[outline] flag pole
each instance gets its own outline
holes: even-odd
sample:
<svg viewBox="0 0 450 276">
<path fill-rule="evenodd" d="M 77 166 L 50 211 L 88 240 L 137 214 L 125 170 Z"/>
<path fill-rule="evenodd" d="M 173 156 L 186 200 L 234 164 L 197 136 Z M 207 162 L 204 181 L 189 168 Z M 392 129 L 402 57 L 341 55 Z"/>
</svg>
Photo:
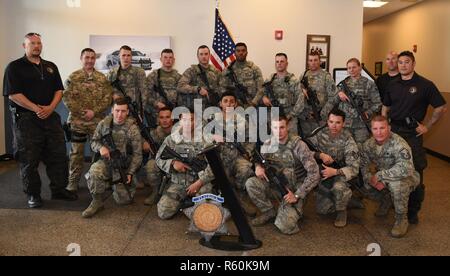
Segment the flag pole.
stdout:
<svg viewBox="0 0 450 276">
<path fill-rule="evenodd" d="M 216 0 L 216 9 L 219 10 L 220 6 L 220 0 Z"/>
</svg>

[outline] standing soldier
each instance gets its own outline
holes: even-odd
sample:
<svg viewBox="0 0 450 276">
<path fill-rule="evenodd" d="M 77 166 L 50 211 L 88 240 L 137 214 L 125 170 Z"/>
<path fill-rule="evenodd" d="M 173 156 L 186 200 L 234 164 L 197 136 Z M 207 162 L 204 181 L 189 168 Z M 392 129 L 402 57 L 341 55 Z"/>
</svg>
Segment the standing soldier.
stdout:
<svg viewBox="0 0 450 276">
<path fill-rule="evenodd" d="M 61 126 L 60 116 L 55 111 L 62 97 L 64 87 L 57 67 L 54 63 L 41 59 L 42 45 L 40 34 L 30 33 L 25 36 L 23 46 L 25 52 L 24 56 L 10 63 L 5 70 L 3 95 L 9 98 L 11 110 L 13 114 L 14 146 L 14 155 L 19 164 L 23 186 L 23 190 L 27 195 L 29 208 L 40 208 L 43 204 L 41 195 L 41 182 L 38 167 L 41 161 L 46 165 L 47 173 L 50 180 L 50 187 L 52 194 L 52 199 L 77 200 L 77 195 L 66 190 L 68 177 L 68 163 L 63 130 Z"/>
<path fill-rule="evenodd" d="M 144 69 L 137 67 L 132 66 L 132 49 L 127 45 L 121 47 L 119 52 L 120 58 L 120 64 L 118 67 L 114 68 L 108 73 L 107 78 L 112 84 L 117 80 L 119 85 L 123 88 L 125 95 L 115 87 L 113 91 L 113 100 L 122 97 L 129 97 L 133 105 L 135 105 L 139 114 L 142 115 L 143 109 L 142 104 L 143 98 L 147 94 L 145 93 L 146 89 L 145 85 L 146 75 Z"/>
<path fill-rule="evenodd" d="M 376 82 L 380 95 L 381 100 L 383 103 L 384 97 L 385 92 L 386 94 L 386 90 L 391 81 L 392 81 L 400 76 L 400 74 L 398 68 L 398 53 L 394 51 L 392 51 L 387 54 L 385 62 L 388 70 L 388 72 L 384 74 L 377 78 Z"/>
<path fill-rule="evenodd" d="M 392 128 L 393 132 L 397 133 L 407 141 L 412 150 L 415 169 L 420 173 L 420 184 L 417 188 L 411 195 L 409 202 L 409 211 L 408 218 L 411 224 L 418 224 L 418 214 L 425 197 L 425 187 L 423 183 L 423 172 L 427 166 L 426 152 L 423 146 L 423 137 L 443 115 L 447 109 L 445 100 L 435 85 L 430 81 L 419 75 L 415 71 L 415 58 L 413 53 L 408 51 L 400 53 L 398 60 L 401 77 L 391 82 L 387 88 L 384 100 L 383 115 L 388 116 L 391 120 Z M 427 110 L 430 104 L 434 109 L 432 117 L 428 122 L 424 122 Z"/>
<path fill-rule="evenodd" d="M 166 108 L 174 109 L 177 105 L 177 99 L 178 95 L 177 90 L 178 83 L 181 77 L 177 70 L 173 68 L 175 61 L 174 53 L 172 49 L 164 49 L 161 53 L 161 61 L 162 65 L 161 69 L 155 70 L 147 77 L 146 82 L 147 90 L 143 97 L 144 109 L 147 110 L 159 110 Z"/>
<path fill-rule="evenodd" d="M 299 87 L 299 83 L 295 75 L 287 71 L 288 65 L 288 58 L 286 54 L 282 53 L 278 53 L 275 57 L 275 61 L 276 73 L 272 75 L 270 79 L 265 82 L 264 86 L 265 90 L 265 94 L 262 99 L 263 103 L 266 107 L 280 107 L 280 115 L 286 116 L 289 120 L 289 131 L 293 134 L 298 134 L 297 125 L 298 121 L 298 117 L 304 107 L 304 102 L 303 97 L 300 97 Z M 271 95 L 269 95 L 268 91 L 272 91 Z"/>
<path fill-rule="evenodd" d="M 169 219 L 176 215 L 183 203 L 191 197 L 212 192 L 212 186 L 211 181 L 215 178 L 207 162 L 205 161 L 205 169 L 197 172 L 193 171 L 191 167 L 179 160 L 170 157 L 164 156 L 164 149 L 168 147 L 173 150 L 184 158 L 194 159 L 206 148 L 206 144 L 201 137 L 193 136 L 201 131 L 194 131 L 196 127 L 194 123 L 194 112 L 189 111 L 181 114 L 180 123 L 180 128 L 171 135 L 167 137 L 158 152 L 156 159 L 156 163 L 160 169 L 170 177 L 170 181 L 161 198 L 157 205 L 158 215 L 163 220 Z M 199 160 L 204 160 L 201 156 Z"/>
<path fill-rule="evenodd" d="M 193 65 L 184 72 L 178 84 L 179 96 L 179 106 L 184 106 L 191 109 L 194 108 L 194 99 L 202 99 L 203 109 L 209 106 L 217 106 L 219 99 L 219 83 L 220 73 L 213 65 L 209 64 L 211 53 L 210 55 L 210 50 L 207 46 L 203 45 L 197 49 L 197 57 L 200 64 Z"/>
<path fill-rule="evenodd" d="M 346 120 L 345 127 L 349 129 L 360 149 L 362 145 L 370 136 L 369 124 L 368 122 L 370 118 L 381 110 L 381 104 L 379 92 L 374 82 L 361 75 L 362 67 L 360 62 L 357 58 L 352 58 L 347 63 L 347 71 L 350 76 L 344 81 L 350 91 L 343 92 L 341 85 L 338 89 L 338 97 L 335 97 L 335 101 L 340 99 L 339 109 L 346 113 Z M 356 108 L 351 105 L 349 97 L 351 97 L 353 102 L 363 110 L 362 118 L 358 113 Z M 351 93 L 351 95 L 345 93 Z"/>
<path fill-rule="evenodd" d="M 85 218 L 91 218 L 103 208 L 103 201 L 102 196 L 109 185 L 113 185 L 113 197 L 117 204 L 122 205 L 130 204 L 133 200 L 133 195 L 135 191 L 135 187 L 132 181 L 133 177 L 141 165 L 142 161 L 142 138 L 139 130 L 134 121 L 128 117 L 129 112 L 127 99 L 123 98 L 117 98 L 114 102 L 112 113 L 99 123 L 92 139 L 91 147 L 94 152 L 100 155 L 101 158 L 92 165 L 89 171 L 88 187 L 93 199 L 90 205 L 81 215 Z M 120 163 L 124 163 L 122 169 L 127 177 L 126 182 L 120 178 L 119 168 L 113 168 L 113 162 L 112 157 L 116 157 L 120 159 Z M 120 151 L 120 156 L 111 156 L 115 150 Z"/>
<path fill-rule="evenodd" d="M 247 61 L 248 50 L 246 44 L 242 43 L 237 43 L 235 51 L 236 57 L 236 61 L 231 64 L 227 69 L 223 71 L 220 85 L 223 94 L 228 87 L 235 87 L 239 103 L 239 105 L 245 108 L 250 105 L 257 106 L 264 94 L 263 84 L 265 83 L 260 68 L 250 61 Z M 238 87 L 242 87 L 245 91 L 241 91 Z"/>
<path fill-rule="evenodd" d="M 161 170 L 157 167 L 155 159 L 151 159 L 146 163 L 145 169 L 147 177 L 147 181 L 152 188 L 151 194 L 145 199 L 144 204 L 148 206 L 155 204 L 158 197 L 159 187 L 163 177 Z M 162 145 L 164 141 L 171 133 L 174 122 L 172 118 L 172 113 L 170 109 L 165 107 L 159 111 L 158 116 L 158 120 L 159 126 L 150 133 L 152 137 L 158 145 Z"/>
<path fill-rule="evenodd" d="M 383 203 L 386 193 L 390 194 L 395 210 L 395 223 L 391 231 L 391 235 L 396 238 L 403 237 L 407 232 L 409 224 L 407 216 L 408 212 L 408 202 L 410 194 L 419 184 L 420 178 L 419 173 L 414 170 L 413 160 L 410 148 L 405 140 L 398 135 L 391 132 L 391 128 L 387 119 L 382 116 L 375 116 L 372 120 L 371 124 L 373 137 L 364 143 L 361 155 L 361 167 L 366 189 L 368 189 L 368 194 L 375 198 Z M 375 167 L 374 173 L 371 170 L 372 163 Z M 385 208 L 386 214 L 389 209 Z"/>
<path fill-rule="evenodd" d="M 314 136 L 309 139 L 318 150 L 315 154 L 315 158 L 321 162 L 323 167 L 322 176 L 323 177 L 316 194 L 316 209 L 318 213 L 324 215 L 336 212 L 337 216 L 335 222 L 335 227 L 345 227 L 347 223 L 347 208 L 352 195 L 352 191 L 348 182 L 358 176 L 360 160 L 358 148 L 352 136 L 348 131 L 344 129 L 345 117 L 345 113 L 337 109 L 333 109 L 328 116 L 327 127 L 322 129 Z"/>
<path fill-rule="evenodd" d="M 112 101 L 112 89 L 105 76 L 101 73 L 95 70 L 96 54 L 93 49 L 87 48 L 81 51 L 82 69 L 76 71 L 70 75 L 66 82 L 66 88 L 63 94 L 63 101 L 69 111 L 68 126 L 71 133 L 71 144 L 69 177 L 68 190 L 76 193 L 83 169 L 84 159 L 84 146 L 88 139 L 92 137 L 99 122 L 105 117 L 105 113 L 110 106 Z"/>
<path fill-rule="evenodd" d="M 256 164 L 256 177 L 250 178 L 246 183 L 246 188 L 250 197 L 261 213 L 260 215 L 251 221 L 253 226 L 262 226 L 271 220 L 276 217 L 275 226 L 284 234 L 294 234 L 299 231 L 298 220 L 303 216 L 303 206 L 307 195 L 320 183 L 320 175 L 319 168 L 314 158 L 314 154 L 310 151 L 305 143 L 297 136 L 289 135 L 288 130 L 288 121 L 286 117 L 279 116 L 281 118 L 272 120 L 272 133 L 278 133 L 279 137 L 279 144 L 272 144 L 272 139 L 266 142 L 265 146 L 275 153 L 264 154 L 263 157 L 270 163 L 266 167 L 272 167 L 282 174 L 288 183 L 284 183 L 289 192 L 282 199 L 277 213 L 268 195 L 274 187 L 274 183 L 270 183 L 266 173 L 265 167 L 261 164 Z"/>
<path fill-rule="evenodd" d="M 301 136 L 305 137 L 309 135 L 316 129 L 326 122 L 329 113 L 333 107 L 333 97 L 335 97 L 336 91 L 335 83 L 330 73 L 324 70 L 320 66 L 320 54 L 317 52 L 311 52 L 308 57 L 308 70 L 301 76 L 300 80 L 302 80 L 302 89 L 303 93 L 302 98 L 304 97 L 304 108 L 300 118 Z M 317 111 L 320 118 L 316 118 L 311 104 L 309 103 L 317 99 Z M 315 91 L 316 97 L 313 95 L 309 95 L 304 84 L 308 84 L 310 91 L 310 94 Z"/>
</svg>

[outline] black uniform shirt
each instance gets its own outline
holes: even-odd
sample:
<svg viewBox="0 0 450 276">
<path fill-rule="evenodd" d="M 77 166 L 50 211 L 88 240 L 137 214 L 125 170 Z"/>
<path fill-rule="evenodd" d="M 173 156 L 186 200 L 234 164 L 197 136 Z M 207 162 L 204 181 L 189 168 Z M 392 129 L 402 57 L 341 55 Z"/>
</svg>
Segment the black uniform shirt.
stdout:
<svg viewBox="0 0 450 276">
<path fill-rule="evenodd" d="M 10 63 L 5 70 L 3 91 L 3 95 L 6 97 L 16 94 L 22 94 L 33 103 L 44 106 L 50 105 L 57 91 L 65 90 L 57 67 L 54 63 L 41 59 L 41 63 L 38 65 L 30 62 L 25 55 L 24 57 Z M 10 101 L 11 106 L 17 109 L 18 112 L 29 112 L 29 110 L 25 109 Z"/>
<path fill-rule="evenodd" d="M 391 81 L 395 80 L 396 78 L 400 77 L 400 74 L 398 74 L 392 77 L 387 73 L 384 74 L 377 78 L 376 83 L 377 86 L 380 94 L 381 101 L 383 102 L 384 100 L 384 95 L 386 91 L 387 87 Z"/>
<path fill-rule="evenodd" d="M 421 76 L 415 73 L 411 80 L 402 80 L 401 77 L 391 82 L 387 87 L 383 104 L 391 109 L 389 113 L 391 119 L 397 121 L 405 120 L 406 117 L 414 117 L 418 122 L 423 122 L 429 105 L 430 105 L 434 108 L 440 107 L 446 104 L 445 100 L 435 85 L 430 81 Z"/>
</svg>

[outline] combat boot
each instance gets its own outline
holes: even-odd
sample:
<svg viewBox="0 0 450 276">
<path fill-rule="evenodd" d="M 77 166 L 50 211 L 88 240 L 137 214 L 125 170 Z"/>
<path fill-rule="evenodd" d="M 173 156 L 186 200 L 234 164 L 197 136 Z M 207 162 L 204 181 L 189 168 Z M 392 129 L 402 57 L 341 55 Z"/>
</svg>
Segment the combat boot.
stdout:
<svg viewBox="0 0 450 276">
<path fill-rule="evenodd" d="M 149 206 L 155 205 L 157 203 L 158 197 L 158 193 L 154 191 L 152 191 L 150 195 L 144 200 L 144 205 Z"/>
<path fill-rule="evenodd" d="M 78 189 L 78 184 L 72 181 L 69 181 L 69 183 L 67 187 L 66 186 L 66 190 L 67 190 L 75 194 L 77 193 Z"/>
<path fill-rule="evenodd" d="M 407 215 L 405 214 L 396 214 L 395 217 L 396 220 L 391 232 L 392 237 L 396 238 L 400 238 L 406 235 L 408 228 L 409 225 Z"/>
<path fill-rule="evenodd" d="M 385 217 L 389 213 L 389 209 L 391 209 L 392 205 L 391 195 L 387 195 L 385 196 L 384 196 L 379 205 L 377 211 L 375 212 L 375 216 L 378 217 Z"/>
<path fill-rule="evenodd" d="M 90 218 L 103 209 L 104 209 L 104 204 L 101 195 L 92 195 L 93 199 L 88 208 L 82 213 L 82 217 L 85 218 Z"/>
<path fill-rule="evenodd" d="M 337 211 L 337 215 L 336 219 L 334 223 L 335 227 L 342 228 L 346 226 L 347 224 L 347 211 L 345 210 L 341 211 Z"/>
<path fill-rule="evenodd" d="M 256 227 L 265 225 L 267 223 L 271 220 L 276 217 L 276 213 L 274 209 L 273 208 L 263 213 L 255 218 L 251 221 L 251 224 Z"/>
<path fill-rule="evenodd" d="M 239 196 L 239 199 L 241 206 L 243 209 L 246 215 L 250 217 L 255 217 L 257 213 L 257 210 L 253 203 L 251 201 L 248 195 L 244 192 L 238 192 Z"/>
</svg>

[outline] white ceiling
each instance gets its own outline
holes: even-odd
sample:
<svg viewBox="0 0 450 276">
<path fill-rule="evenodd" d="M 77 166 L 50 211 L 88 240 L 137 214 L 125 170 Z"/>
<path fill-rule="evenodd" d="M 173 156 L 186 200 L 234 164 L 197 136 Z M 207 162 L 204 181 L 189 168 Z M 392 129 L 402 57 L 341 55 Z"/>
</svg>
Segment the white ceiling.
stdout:
<svg viewBox="0 0 450 276">
<path fill-rule="evenodd" d="M 406 8 L 419 3 L 420 2 L 427 1 L 425 0 L 381 0 L 384 1 L 390 2 L 385 5 L 379 8 L 364 8 L 364 23 L 368 23 L 369 22 L 379 18 L 390 14 Z"/>
</svg>

